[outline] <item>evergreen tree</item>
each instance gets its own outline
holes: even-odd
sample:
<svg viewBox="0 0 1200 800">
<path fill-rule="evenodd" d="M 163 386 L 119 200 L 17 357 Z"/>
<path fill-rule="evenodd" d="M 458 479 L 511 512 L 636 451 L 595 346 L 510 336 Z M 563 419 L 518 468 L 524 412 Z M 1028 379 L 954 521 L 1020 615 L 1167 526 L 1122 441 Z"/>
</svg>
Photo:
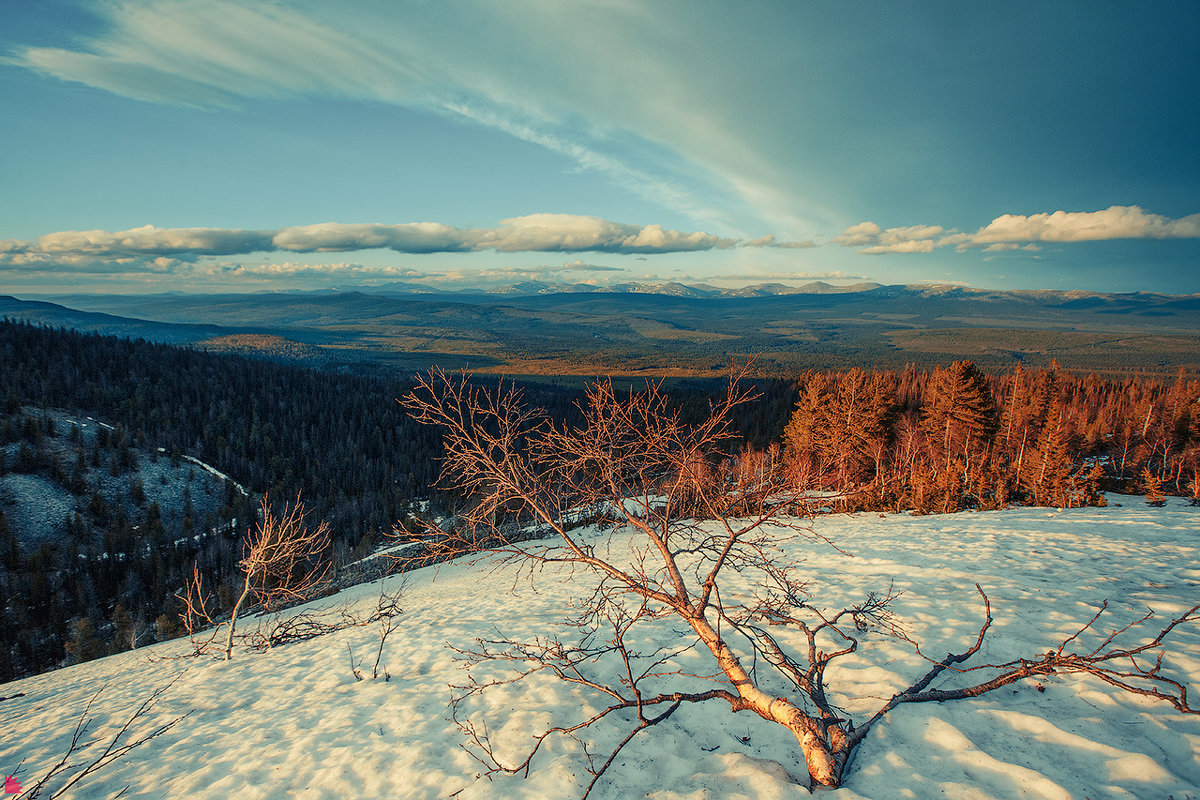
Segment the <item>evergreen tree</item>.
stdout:
<svg viewBox="0 0 1200 800">
<path fill-rule="evenodd" d="M 868 373 L 857 368 L 846 373 L 834 374 L 811 374 L 806 378 L 795 410 L 784 431 L 784 453 L 793 473 L 816 475 L 825 483 L 844 489 L 881 478 L 884 456 L 896 407 L 896 384 L 893 376 L 886 373 Z"/>
<path fill-rule="evenodd" d="M 1162 481 L 1148 468 L 1143 470 L 1142 478 L 1145 501 L 1148 505 L 1155 507 L 1161 507 L 1165 504 L 1166 498 L 1162 490 Z"/>
<path fill-rule="evenodd" d="M 932 467 L 940 472 L 955 473 L 954 462 L 957 458 L 962 466 L 961 474 L 964 482 L 969 482 L 968 470 L 980 468 L 999 426 L 996 404 L 987 379 L 971 361 L 955 361 L 948 368 L 936 370 L 930 378 L 922 406 L 922 422 L 933 457 Z"/>
<path fill-rule="evenodd" d="M 82 663 L 105 655 L 105 649 L 103 641 L 96 636 L 94 622 L 88 617 L 82 617 L 73 621 L 71 625 L 71 639 L 65 643 L 65 651 L 70 655 L 72 663 Z"/>
<path fill-rule="evenodd" d="M 1070 453 L 1068 432 L 1060 409 L 1055 408 L 1046 422 L 1033 453 L 1034 457 L 1026 461 L 1027 467 L 1024 475 L 1018 476 L 1029 493 L 1034 503 L 1041 505 L 1070 506 L 1068 482 L 1073 462 Z"/>
</svg>

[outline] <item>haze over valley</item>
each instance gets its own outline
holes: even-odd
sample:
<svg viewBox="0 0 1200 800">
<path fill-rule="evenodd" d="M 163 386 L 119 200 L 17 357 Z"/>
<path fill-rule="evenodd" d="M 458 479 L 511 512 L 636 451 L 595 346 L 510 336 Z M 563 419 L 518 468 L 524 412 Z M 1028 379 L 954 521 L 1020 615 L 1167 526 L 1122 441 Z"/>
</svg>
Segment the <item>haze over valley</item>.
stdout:
<svg viewBox="0 0 1200 800">
<path fill-rule="evenodd" d="M 0 299 L 0 316 L 179 344 L 220 352 L 256 355 L 322 367 L 350 368 L 367 362 L 405 376 L 434 365 L 519 375 L 607 375 L 718 376 L 753 358 L 755 374 L 785 377 L 810 369 L 928 366 L 966 357 L 988 370 L 1004 371 L 1019 362 L 1034 368 L 1056 361 L 1064 367 L 1110 375 L 1132 372 L 1166 375 L 1200 369 L 1200 296 L 1074 292 L 1004 292 L 941 286 L 854 286 L 839 291 L 823 283 L 798 290 L 769 286 L 727 291 L 678 284 L 585 291 L 525 284 L 490 293 L 414 293 L 404 290 L 231 295 L 56 296 L 42 302 Z"/>
</svg>

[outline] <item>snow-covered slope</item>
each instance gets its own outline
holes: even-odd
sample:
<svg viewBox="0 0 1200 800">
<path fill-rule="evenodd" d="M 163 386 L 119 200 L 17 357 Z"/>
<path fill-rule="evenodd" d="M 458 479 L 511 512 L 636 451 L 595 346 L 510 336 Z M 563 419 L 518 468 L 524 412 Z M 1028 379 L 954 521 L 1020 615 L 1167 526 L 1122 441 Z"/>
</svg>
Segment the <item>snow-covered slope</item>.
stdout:
<svg viewBox="0 0 1200 800">
<path fill-rule="evenodd" d="M 349 657 L 372 664 L 379 637 L 374 628 L 357 628 L 259 655 L 241 651 L 233 661 L 151 660 L 182 651 L 182 643 L 169 643 L 0 686 L 0 769 L 10 772 L 23 759 L 20 778 L 36 777 L 58 759 L 87 700 L 103 688 L 92 708 L 92 735 L 110 736 L 151 691 L 182 672 L 146 724 L 193 712 L 178 726 L 76 789 L 77 797 L 107 797 L 129 784 L 131 797 L 281 798 L 535 798 L 579 796 L 588 779 L 579 749 L 552 739 L 528 776 L 479 777 L 481 768 L 460 746 L 462 738 L 448 717 L 449 684 L 464 680 L 446 644 L 462 645 L 497 631 L 520 638 L 550 633 L 567 599 L 583 591 L 579 579 L 542 572 L 534 588 L 508 571 L 446 565 L 408 574 L 402 626 L 388 637 L 382 660 L 392 679 L 355 680 Z M 1124 621 L 1148 606 L 1161 614 L 1177 614 L 1200 599 L 1200 512 L 1176 500 L 1157 510 L 1129 497 L 1110 497 L 1125 506 L 1081 510 L 1026 509 L 929 517 L 858 515 L 821 518 L 816 528 L 855 555 L 851 559 L 811 540 L 793 548 L 830 604 L 851 601 L 893 579 L 905 593 L 897 607 L 930 654 L 963 649 L 978 629 L 982 612 L 973 585 L 977 580 L 990 594 L 995 622 L 982 656 L 991 660 L 1036 653 L 1075 631 L 1107 598 Z M 1090 680 L 1067 678 L 1011 687 L 975 700 L 899 708 L 868 735 L 837 798 L 1183 798 L 1200 796 L 1200 719 Z M 793 739 L 780 727 L 713 705 L 685 709 L 626 748 L 593 797 L 763 798 L 800 796 L 804 765 Z M 503 753 L 520 752 L 534 723 L 574 721 L 589 703 L 599 703 L 546 676 L 496 689 L 481 707 Z M 859 686 L 837 699 L 851 714 L 866 714 L 922 670 L 923 662 L 900 643 L 873 634 L 832 680 L 835 687 Z M 1200 687 L 1200 630 L 1195 625 L 1175 631 L 1171 671 Z M 372 607 L 380 586 L 358 586 L 321 605 L 346 602 Z M 602 728 L 600 747 L 615 740 L 616 730 Z M 615 534 L 613 547 L 625 546 L 626 535 Z"/>
</svg>

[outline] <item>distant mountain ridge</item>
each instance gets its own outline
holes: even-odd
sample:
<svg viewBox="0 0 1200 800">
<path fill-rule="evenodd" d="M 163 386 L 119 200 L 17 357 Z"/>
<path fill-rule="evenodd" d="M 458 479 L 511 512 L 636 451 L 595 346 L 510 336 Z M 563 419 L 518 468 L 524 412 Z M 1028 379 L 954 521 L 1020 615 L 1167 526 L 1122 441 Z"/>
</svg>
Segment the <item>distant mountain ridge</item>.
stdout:
<svg viewBox="0 0 1200 800">
<path fill-rule="evenodd" d="M 515 284 L 484 288 L 479 287 L 453 290 L 439 289 L 407 282 L 395 282 L 373 286 L 345 286 L 326 291 L 355 292 L 371 294 L 476 295 L 525 295 L 599 293 L 632 294 L 659 294 L 673 296 L 708 297 L 741 297 L 770 296 L 809 293 L 817 294 L 867 291 L 882 286 L 873 282 L 862 282 L 846 286 L 838 286 L 818 280 L 799 286 L 790 286 L 780 283 L 764 283 L 735 288 L 722 288 L 703 283 L 687 284 L 676 282 L 625 282 L 607 285 L 535 281 L 524 281 Z"/>
<path fill-rule="evenodd" d="M 1200 293 L 1172 295 L 1144 292 L 1114 293 L 1085 290 L 1019 289 L 995 289 L 968 287 L 956 284 L 885 284 L 866 282 L 843 285 L 814 281 L 798 286 L 772 282 L 725 288 L 703 283 L 689 284 L 677 282 L 625 282 L 606 285 L 534 281 L 525 281 L 501 286 L 443 289 L 406 282 L 393 282 L 371 286 L 361 285 L 334 287 L 326 289 L 263 291 L 244 293 L 195 293 L 173 292 L 142 295 L 77 294 L 31 295 L 21 302 L 47 302 L 85 310 L 96 310 L 110 305 L 109 300 L 117 298 L 129 303 L 135 299 L 184 300 L 200 297 L 263 297 L 278 296 L 311 297 L 352 294 L 369 295 L 416 295 L 427 297 L 539 296 L 561 294 L 627 294 L 703 298 L 750 298 L 816 294 L 821 295 L 875 293 L 880 297 L 932 297 L 957 295 L 963 297 L 1017 297 L 1076 303 L 1144 302 L 1151 298 L 1177 299 L 1191 298 L 1200 300 Z M 15 301 L 16 297 L 0 294 L 0 301 Z"/>
</svg>

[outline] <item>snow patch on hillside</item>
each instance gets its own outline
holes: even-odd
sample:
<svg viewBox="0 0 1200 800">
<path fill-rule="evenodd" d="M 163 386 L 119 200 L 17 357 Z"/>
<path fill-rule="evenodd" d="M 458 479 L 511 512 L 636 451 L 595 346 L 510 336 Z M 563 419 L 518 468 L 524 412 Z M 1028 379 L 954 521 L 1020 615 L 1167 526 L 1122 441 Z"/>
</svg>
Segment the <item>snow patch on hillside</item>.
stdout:
<svg viewBox="0 0 1200 800">
<path fill-rule="evenodd" d="M 226 474 L 197 458 L 185 454 L 182 459 L 198 466 L 202 469 L 220 480 L 230 483 L 236 489 L 244 496 L 249 496 L 249 494 L 243 486 L 235 481 Z"/>
<path fill-rule="evenodd" d="M 387 640 L 381 664 L 392 678 L 358 681 L 351 672 L 349 654 L 369 667 L 379 643 L 376 628 L 356 628 L 257 655 L 240 651 L 232 661 L 159 660 L 187 649 L 174 641 L 1 686 L 0 768 L 10 772 L 23 759 L 22 778 L 36 777 L 58 760 L 86 703 L 96 692 L 92 733 L 109 736 L 153 689 L 183 672 L 146 726 L 192 711 L 180 725 L 79 788 L 75 797 L 107 797 L 129 784 L 130 797 L 279 798 L 577 798 L 588 779 L 579 747 L 550 739 L 529 776 L 482 777 L 448 716 L 449 685 L 465 679 L 446 643 L 462 647 L 478 636 L 570 635 L 554 626 L 568 600 L 588 592 L 583 577 L 543 570 L 533 586 L 506 568 L 446 564 L 409 573 L 401 625 Z M 811 572 L 815 591 L 830 604 L 852 601 L 892 580 L 904 592 L 897 609 L 930 654 L 957 651 L 974 638 L 982 617 L 974 582 L 988 590 L 996 620 L 981 657 L 992 661 L 1038 652 L 1075 631 L 1106 598 L 1124 621 L 1150 608 L 1161 614 L 1179 613 L 1200 598 L 1200 512 L 1175 499 L 1159 510 L 1116 496 L 1126 506 L 1053 512 L 1042 508 L 936 516 L 862 514 L 819 518 L 813 525 L 855 557 L 806 539 L 788 549 Z M 899 708 L 872 730 L 858 752 L 845 787 L 827 795 L 838 800 L 909 798 L 1180 798 L 1200 796 L 1200 719 L 1088 679 L 1062 678 L 1009 688 L 972 701 Z M 683 709 L 661 727 L 633 741 L 592 795 L 599 798 L 777 798 L 801 796 L 804 765 L 794 741 L 781 727 L 711 704 Z M 539 676 L 489 693 L 480 711 L 503 754 L 522 754 L 536 725 L 571 722 L 601 702 L 548 677 Z M 867 634 L 862 651 L 845 661 L 830 683 L 859 688 L 835 699 L 851 713 L 862 715 L 922 671 L 926 664 L 898 641 Z M 1178 629 L 1168 670 L 1200 687 L 1200 630 Z M 314 605 L 372 608 L 381 589 L 394 589 L 400 577 L 349 589 Z M 594 547 L 628 548 L 629 535 L 594 529 L 586 533 Z M 689 652 L 680 661 L 689 671 L 710 668 L 708 657 Z M 599 728 L 598 751 L 629 729 Z"/>
</svg>

